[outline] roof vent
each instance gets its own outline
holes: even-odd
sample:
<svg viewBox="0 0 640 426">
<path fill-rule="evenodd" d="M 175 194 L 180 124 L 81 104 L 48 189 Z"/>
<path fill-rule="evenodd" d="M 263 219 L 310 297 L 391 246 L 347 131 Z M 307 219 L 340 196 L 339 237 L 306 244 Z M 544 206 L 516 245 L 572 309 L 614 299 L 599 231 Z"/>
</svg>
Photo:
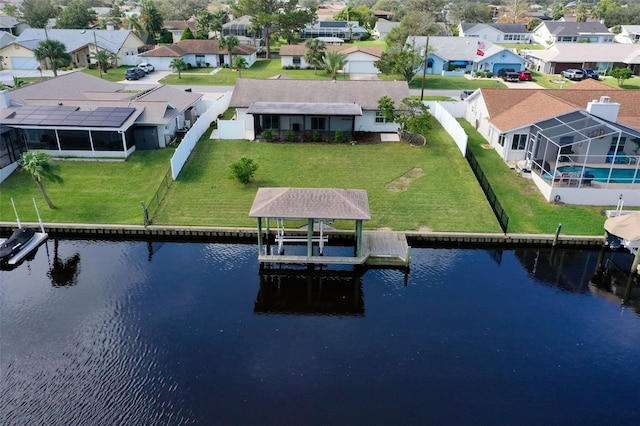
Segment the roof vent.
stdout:
<svg viewBox="0 0 640 426">
<path fill-rule="evenodd" d="M 608 103 L 606 104 L 610 103 L 610 97 L 608 96 L 601 96 L 600 98 L 600 102 L 603 103 Z"/>
</svg>

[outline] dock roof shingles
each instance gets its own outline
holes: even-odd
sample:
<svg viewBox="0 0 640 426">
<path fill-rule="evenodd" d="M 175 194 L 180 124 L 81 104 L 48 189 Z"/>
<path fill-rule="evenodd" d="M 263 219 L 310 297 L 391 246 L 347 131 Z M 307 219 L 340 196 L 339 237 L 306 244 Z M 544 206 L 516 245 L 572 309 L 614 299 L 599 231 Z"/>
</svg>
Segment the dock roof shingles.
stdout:
<svg viewBox="0 0 640 426">
<path fill-rule="evenodd" d="M 348 220 L 367 220 L 371 218 L 368 201 L 367 192 L 363 190 L 324 188 L 259 188 L 249 214 L 250 217 L 289 218 L 339 219 Z"/>
</svg>

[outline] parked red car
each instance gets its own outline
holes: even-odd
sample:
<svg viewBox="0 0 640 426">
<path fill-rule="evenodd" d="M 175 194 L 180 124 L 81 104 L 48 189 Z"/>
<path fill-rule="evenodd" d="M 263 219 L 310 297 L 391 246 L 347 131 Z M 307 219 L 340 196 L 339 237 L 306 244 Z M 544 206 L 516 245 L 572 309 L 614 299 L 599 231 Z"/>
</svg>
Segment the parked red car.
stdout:
<svg viewBox="0 0 640 426">
<path fill-rule="evenodd" d="M 523 70 L 518 72 L 518 77 L 520 81 L 531 81 L 532 79 L 532 75 L 529 71 Z"/>
</svg>

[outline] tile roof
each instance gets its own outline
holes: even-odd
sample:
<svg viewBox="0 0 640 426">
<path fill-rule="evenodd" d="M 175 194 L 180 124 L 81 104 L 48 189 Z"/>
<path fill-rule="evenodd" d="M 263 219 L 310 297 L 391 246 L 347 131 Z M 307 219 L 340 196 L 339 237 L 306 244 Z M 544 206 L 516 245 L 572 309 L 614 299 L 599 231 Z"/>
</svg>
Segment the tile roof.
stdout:
<svg viewBox="0 0 640 426">
<path fill-rule="evenodd" d="M 534 122 L 576 110 L 586 110 L 588 102 L 600 99 L 603 96 L 608 96 L 612 102 L 620 103 L 620 108 L 617 121 L 622 124 L 640 130 L 640 92 L 628 90 L 622 90 L 591 79 L 588 79 L 563 89 L 541 89 L 537 90 L 527 89 L 480 89 L 488 111 L 491 123 L 501 130 L 505 131 L 528 125 Z"/>
<path fill-rule="evenodd" d="M 357 103 L 365 110 L 378 110 L 378 100 L 385 95 L 391 98 L 397 106 L 401 104 L 402 100 L 410 96 L 407 83 L 403 81 L 364 80 L 360 81 L 346 80 L 309 80 L 263 79 L 265 80 L 239 78 L 234 89 L 230 103 L 231 108 L 248 108 L 253 102 L 278 102 L 285 103 L 290 102 L 313 103 Z"/>
<path fill-rule="evenodd" d="M 183 40 L 173 44 L 159 47 L 141 54 L 138 56 L 149 57 L 181 57 L 190 54 L 228 54 L 228 50 L 219 48 L 219 41 L 211 39 L 206 40 L 196 39 L 190 39 L 188 40 Z M 250 55 L 258 51 L 257 47 L 245 45 L 238 45 L 231 53 L 238 55 Z"/>
<path fill-rule="evenodd" d="M 326 188 L 286 188 L 259 188 L 249 213 L 250 217 L 310 218 L 321 219 L 368 220 L 371 218 L 368 201 L 367 192 L 363 190 Z"/>
</svg>

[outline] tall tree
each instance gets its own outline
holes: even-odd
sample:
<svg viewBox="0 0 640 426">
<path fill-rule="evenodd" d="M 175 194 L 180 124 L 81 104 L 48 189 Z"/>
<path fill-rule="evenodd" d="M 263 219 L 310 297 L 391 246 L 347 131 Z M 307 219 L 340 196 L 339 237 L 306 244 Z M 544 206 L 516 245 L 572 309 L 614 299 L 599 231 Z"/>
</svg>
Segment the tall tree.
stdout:
<svg viewBox="0 0 640 426">
<path fill-rule="evenodd" d="M 421 64 L 423 66 L 424 58 L 420 54 L 412 49 L 393 47 L 386 50 L 381 57 L 382 58 L 373 64 L 385 75 L 396 74 L 401 74 L 407 82 L 411 82 Z"/>
<path fill-rule="evenodd" d="M 143 33 L 145 34 L 155 42 L 156 36 L 162 29 L 164 18 L 152 0 L 145 0 L 142 6 L 140 18 L 139 17 Z"/>
<path fill-rule="evenodd" d="M 210 0 L 158 0 L 158 8 L 165 19 L 170 20 L 186 20 L 197 15 L 201 10 L 207 10 L 207 8 L 211 2 Z"/>
<path fill-rule="evenodd" d="M 77 29 L 86 28 L 97 19 L 95 12 L 90 8 L 86 0 L 72 0 L 61 12 L 59 15 L 56 23 L 58 28 L 67 29 Z"/>
<path fill-rule="evenodd" d="M 57 173 L 59 166 L 53 162 L 51 156 L 43 152 L 31 151 L 23 153 L 22 157 L 23 161 L 23 169 L 29 173 L 36 183 L 49 207 L 49 208 L 54 209 L 56 208 L 46 191 L 42 181 L 46 179 L 54 182 L 61 183 L 64 181 Z"/>
<path fill-rule="evenodd" d="M 504 0 L 505 7 L 502 15 L 499 19 L 499 22 L 512 23 L 523 23 L 527 21 L 526 15 L 529 8 L 531 4 L 526 0 Z"/>
<path fill-rule="evenodd" d="M 21 22 L 23 22 L 33 28 L 45 28 L 49 20 L 57 16 L 57 10 L 50 0 L 23 0 L 17 7 L 17 14 L 16 18 Z"/>
<path fill-rule="evenodd" d="M 366 6 L 362 5 L 355 7 L 349 2 L 346 7 L 336 14 L 333 19 L 336 21 L 358 21 L 359 25 L 363 27 L 363 28 L 372 29 L 377 21 L 377 18 L 374 14 L 373 10 Z"/>
<path fill-rule="evenodd" d="M 37 60 L 46 62 L 53 72 L 54 76 L 57 76 L 57 71 L 59 67 L 66 66 L 71 60 L 71 56 L 66 51 L 66 46 L 60 41 L 51 39 L 47 39 L 39 42 L 38 46 L 34 50 L 34 55 Z"/>
<path fill-rule="evenodd" d="M 338 72 L 343 69 L 347 62 L 347 57 L 344 53 L 340 52 L 327 52 L 324 58 L 324 62 L 325 70 L 330 74 L 332 79 L 336 80 Z"/>
<path fill-rule="evenodd" d="M 251 21 L 257 28 L 261 28 L 266 47 L 266 57 L 271 59 L 271 38 L 274 26 L 277 20 L 277 16 L 283 8 L 283 0 L 239 0 L 232 6 L 235 16 L 248 15 L 253 16 Z"/>
<path fill-rule="evenodd" d="M 305 45 L 307 50 L 305 53 L 304 58 L 306 62 L 314 67 L 314 74 L 316 74 L 318 67 L 322 66 L 324 62 L 324 57 L 326 49 L 326 46 L 324 42 L 316 38 L 317 39 L 310 39 L 305 42 Z"/>
<path fill-rule="evenodd" d="M 456 23 L 492 23 L 492 13 L 487 4 L 483 3 L 474 2 L 467 0 L 460 2 L 451 4 L 450 9 L 450 14 L 451 22 Z"/>
<path fill-rule="evenodd" d="M 239 46 L 239 41 L 237 37 L 232 35 L 224 36 L 219 39 L 219 47 L 227 50 L 229 57 L 228 66 L 231 67 L 233 66 L 233 59 L 232 54 L 234 49 Z"/>
<path fill-rule="evenodd" d="M 276 15 L 276 33 L 287 41 L 288 44 L 292 44 L 297 41 L 298 41 L 300 32 L 309 24 L 313 22 L 317 19 L 317 8 L 298 8 L 298 0 L 292 0 L 292 1 L 284 3 L 284 6 L 280 13 Z"/>
<path fill-rule="evenodd" d="M 169 63 L 170 68 L 178 73 L 178 78 L 181 79 L 181 72 L 186 69 L 187 69 L 187 65 L 183 58 L 179 57 L 181 58 L 175 58 Z"/>
<path fill-rule="evenodd" d="M 126 23 L 126 28 L 133 31 L 135 33 L 140 36 L 141 36 L 143 32 L 142 23 L 139 15 L 137 14 L 132 14 L 127 18 Z"/>
<path fill-rule="evenodd" d="M 404 45 L 408 36 L 418 36 L 437 35 L 441 28 L 436 23 L 434 16 L 428 12 L 415 12 L 404 17 L 401 22 L 400 25 L 392 29 L 385 39 L 386 45 L 402 48 Z"/>
</svg>

